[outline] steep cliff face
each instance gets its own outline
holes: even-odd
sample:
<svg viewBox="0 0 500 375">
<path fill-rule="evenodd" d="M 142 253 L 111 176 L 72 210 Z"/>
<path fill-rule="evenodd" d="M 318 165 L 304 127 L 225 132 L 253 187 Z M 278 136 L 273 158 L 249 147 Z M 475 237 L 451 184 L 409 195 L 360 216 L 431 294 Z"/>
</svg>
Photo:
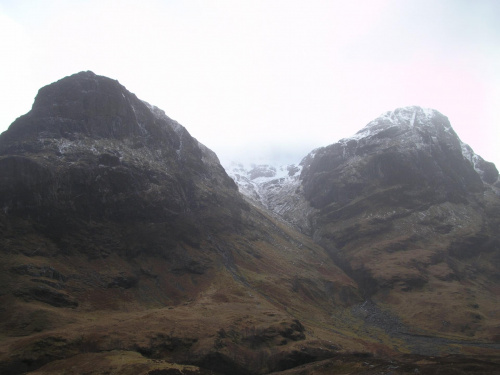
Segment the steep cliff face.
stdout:
<svg viewBox="0 0 500 375">
<path fill-rule="evenodd" d="M 485 161 L 459 139 L 445 116 L 438 112 L 417 107 L 405 107 L 383 114 L 353 136 L 312 152 L 301 161 L 302 172 L 292 191 L 287 186 L 269 191 L 274 200 L 282 200 L 288 209 L 281 215 L 310 235 L 330 253 L 332 257 L 361 286 L 365 296 L 396 313 L 413 329 L 438 334 L 455 334 L 496 340 L 499 336 L 497 311 L 500 259 L 500 201 L 498 172 L 494 165 Z M 300 211 L 295 209 L 293 202 L 302 202 Z"/>
<path fill-rule="evenodd" d="M 138 99 L 116 81 L 87 72 L 82 72 L 45 87 L 39 91 L 31 112 L 15 121 L 0 139 L 0 171 L 3 175 L 1 205 L 5 211 L 14 214 L 28 211 L 37 215 L 41 222 L 49 217 L 53 225 L 67 226 L 68 217 L 61 217 L 61 223 L 55 223 L 57 215 L 71 216 L 70 220 L 110 219 L 125 221 L 138 219 L 156 221 L 195 220 L 195 216 L 220 214 L 208 208 L 214 203 L 234 207 L 234 214 L 246 207 L 238 195 L 233 182 L 227 177 L 213 153 L 197 142 L 183 127 Z M 229 214 L 227 218 L 217 218 L 227 224 L 239 222 Z"/>
<path fill-rule="evenodd" d="M 498 180 L 498 172 L 492 164 L 486 162 L 472 152 L 469 147 L 463 144 L 453 130 L 447 118 L 438 112 L 417 107 L 406 107 L 387 113 L 370 123 L 353 137 L 316 151 L 310 163 L 302 175 L 307 199 L 315 206 L 322 206 L 334 202 L 343 203 L 376 188 L 394 186 L 400 186 L 425 196 L 424 202 L 433 203 L 446 201 L 455 202 L 463 201 L 469 194 L 483 191 L 483 181 L 477 172 L 486 177 L 485 182 L 492 184 Z M 418 198 L 400 196 L 404 201 L 393 201 L 398 205 L 419 205 Z M 464 156 L 465 149 L 470 151 Z"/>
</svg>

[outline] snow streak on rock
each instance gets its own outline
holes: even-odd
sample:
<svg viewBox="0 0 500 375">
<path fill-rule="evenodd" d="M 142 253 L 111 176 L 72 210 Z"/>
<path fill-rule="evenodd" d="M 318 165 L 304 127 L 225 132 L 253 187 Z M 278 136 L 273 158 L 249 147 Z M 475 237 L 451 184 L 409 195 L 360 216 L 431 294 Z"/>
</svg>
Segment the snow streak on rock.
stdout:
<svg viewBox="0 0 500 375">
<path fill-rule="evenodd" d="M 277 215 L 277 218 L 284 220 L 298 229 L 305 233 L 309 233 L 311 228 L 307 218 L 309 213 L 314 210 L 304 198 L 304 196 L 301 192 L 301 181 L 300 177 L 303 167 L 303 163 L 298 165 L 294 164 L 283 166 L 284 165 L 262 164 L 252 164 L 246 165 L 242 163 L 234 162 L 226 168 L 227 173 L 237 184 L 241 193 L 253 204 L 264 208 Z"/>
</svg>

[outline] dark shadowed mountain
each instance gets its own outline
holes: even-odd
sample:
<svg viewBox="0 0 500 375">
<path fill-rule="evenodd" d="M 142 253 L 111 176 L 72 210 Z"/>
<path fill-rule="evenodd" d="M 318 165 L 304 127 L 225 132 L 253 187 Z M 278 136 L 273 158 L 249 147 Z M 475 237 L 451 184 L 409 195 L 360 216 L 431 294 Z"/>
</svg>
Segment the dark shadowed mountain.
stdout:
<svg viewBox="0 0 500 375">
<path fill-rule="evenodd" d="M 262 374 L 282 371 L 306 373 L 376 373 L 397 369 L 401 374 L 465 368 L 488 372 L 497 366 L 499 327 L 499 215 L 498 172 L 459 140 L 444 115 L 415 107 L 394 111 L 372 122 L 355 137 L 310 153 L 299 166 L 290 166 L 278 181 L 263 167 L 240 176 L 254 200 L 245 199 L 219 162 L 218 157 L 159 109 L 138 99 L 117 81 L 83 71 L 40 89 L 31 111 L 17 119 L 0 137 L 0 373 L 5 374 Z"/>
<path fill-rule="evenodd" d="M 361 301 L 355 282 L 339 269 L 320 246 L 248 204 L 221 166 L 215 154 L 193 138 L 185 128 L 169 118 L 159 109 L 139 100 L 116 81 L 86 71 L 63 79 L 40 90 L 30 112 L 16 120 L 0 138 L 0 221 L 2 269 L 0 280 L 2 294 L 0 368 L 3 375 L 35 370 L 56 360 L 81 361 L 80 354 L 118 350 L 133 363 L 140 357 L 140 371 L 168 370 L 171 366 L 164 362 L 161 366 L 151 360 L 176 362 L 218 373 L 254 373 L 280 370 L 334 355 L 341 347 L 324 341 L 331 335 L 311 334 L 301 319 L 326 319 L 336 306 L 345 306 Z"/>
</svg>

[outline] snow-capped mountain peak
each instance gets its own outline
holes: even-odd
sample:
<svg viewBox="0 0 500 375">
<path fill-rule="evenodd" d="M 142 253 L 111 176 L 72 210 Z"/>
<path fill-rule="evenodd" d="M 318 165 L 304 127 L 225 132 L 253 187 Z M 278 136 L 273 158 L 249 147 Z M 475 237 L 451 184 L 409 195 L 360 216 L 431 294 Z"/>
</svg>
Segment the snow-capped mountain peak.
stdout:
<svg viewBox="0 0 500 375">
<path fill-rule="evenodd" d="M 305 216 L 302 212 L 314 210 L 302 194 L 297 194 L 304 188 L 304 181 L 311 175 L 319 176 L 337 169 L 340 174 L 351 175 L 349 182 L 358 181 L 361 187 L 364 180 L 357 167 L 373 161 L 376 154 L 378 158 L 395 159 L 405 159 L 410 166 L 421 173 L 423 179 L 432 179 L 427 173 L 442 176 L 444 169 L 450 173 L 450 183 L 460 183 L 458 176 L 467 176 L 470 184 L 478 187 L 482 182 L 490 185 L 496 192 L 500 186 L 498 171 L 493 163 L 487 162 L 474 152 L 471 147 L 461 141 L 451 126 L 448 118 L 436 110 L 412 106 L 388 111 L 372 121 L 351 137 L 343 139 L 326 147 L 317 148 L 304 157 L 300 163 L 284 166 L 271 163 L 250 164 L 234 163 L 225 168 L 227 172 L 239 186 L 239 190 L 252 202 L 278 214 L 304 231 L 309 231 L 309 225 L 306 221 L 298 222 L 296 218 Z M 378 178 L 384 179 L 392 173 L 395 179 L 402 179 L 405 170 L 397 172 L 390 170 L 383 172 L 377 171 L 380 166 L 374 166 L 375 170 L 365 172 L 377 174 Z M 320 191 L 336 189 L 330 180 Z M 470 169 L 471 165 L 480 178 Z M 450 168 L 456 170 L 451 173 Z"/>
<path fill-rule="evenodd" d="M 429 131 L 436 129 L 456 135 L 453 130 L 446 117 L 436 110 L 428 108 L 423 108 L 416 106 L 408 106 L 385 112 L 375 119 L 370 122 L 362 129 L 352 136 L 341 140 L 340 142 L 346 142 L 350 140 L 360 140 L 366 138 L 370 138 L 375 136 L 382 132 L 391 128 L 397 128 L 401 131 L 413 131 L 417 129 Z"/>
</svg>

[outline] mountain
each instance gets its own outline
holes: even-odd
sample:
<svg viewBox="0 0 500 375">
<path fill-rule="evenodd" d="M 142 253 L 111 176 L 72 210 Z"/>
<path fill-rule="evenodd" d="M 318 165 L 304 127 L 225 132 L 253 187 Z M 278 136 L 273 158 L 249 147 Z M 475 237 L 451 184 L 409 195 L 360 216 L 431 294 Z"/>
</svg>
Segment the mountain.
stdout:
<svg viewBox="0 0 500 375">
<path fill-rule="evenodd" d="M 281 202 L 266 206 L 321 244 L 341 268 L 357 282 L 365 298 L 376 306 L 395 315 L 402 325 L 392 334 L 403 337 L 409 332 L 432 336 L 444 336 L 498 342 L 500 335 L 499 327 L 500 237 L 500 185 L 498 171 L 493 164 L 485 161 L 458 138 L 446 117 L 437 111 L 418 107 L 407 107 L 388 112 L 371 122 L 352 137 L 313 151 L 303 159 L 297 169 L 301 169 L 300 175 L 292 178 L 268 178 L 264 183 L 244 171 L 229 172 L 245 194 L 246 177 L 255 184 L 254 190 L 266 199 L 257 202 Z M 248 195 L 250 202 L 257 200 L 255 195 Z"/>
<path fill-rule="evenodd" d="M 304 363 L 333 356 L 348 349 L 368 350 L 346 334 L 332 341 L 333 334 L 322 326 L 314 334 L 312 328 L 328 318 L 334 310 L 362 301 L 355 282 L 336 266 L 325 251 L 311 240 L 248 204 L 239 193 L 235 184 L 227 175 L 213 152 L 194 139 L 184 127 L 167 117 L 163 111 L 140 100 L 117 81 L 88 72 L 80 72 L 40 89 L 30 112 L 16 120 L 0 137 L 0 240 L 1 246 L 0 373 L 15 374 L 39 369 L 37 373 L 61 373 L 63 368 L 79 367 L 90 361 L 96 374 L 107 372 L 101 366 L 114 368 L 115 373 L 159 371 L 233 374 L 260 373 L 286 369 Z"/>
<path fill-rule="evenodd" d="M 216 155 L 158 108 L 138 99 L 117 81 L 85 71 L 40 88 L 30 112 L 18 118 L 0 138 L 0 372 L 4 374 L 263 374 L 283 371 L 287 373 L 377 373 L 397 370 L 403 374 L 456 370 L 490 371 L 498 366 L 498 252 L 497 245 L 498 201 L 495 168 L 458 142 L 463 161 L 456 161 L 455 137 L 445 143 L 438 134 L 436 146 L 422 145 L 417 169 L 395 137 L 407 131 L 399 124 L 386 135 L 377 130 L 345 154 L 341 143 L 311 152 L 299 165 L 283 169 L 277 183 L 271 176 L 272 168 L 259 168 L 243 178 L 259 200 L 259 205 L 240 194 L 236 183 L 227 175 Z M 434 150 L 435 167 L 425 155 L 429 147 Z M 397 162 L 383 154 L 393 146 Z M 401 180 L 398 173 L 410 167 L 415 168 Z M 441 326 L 432 326 L 437 315 Z M 416 114 L 412 126 L 422 120 Z M 432 306 L 415 307 L 428 301 Z M 412 226 L 422 232 L 406 230 Z"/>
</svg>

